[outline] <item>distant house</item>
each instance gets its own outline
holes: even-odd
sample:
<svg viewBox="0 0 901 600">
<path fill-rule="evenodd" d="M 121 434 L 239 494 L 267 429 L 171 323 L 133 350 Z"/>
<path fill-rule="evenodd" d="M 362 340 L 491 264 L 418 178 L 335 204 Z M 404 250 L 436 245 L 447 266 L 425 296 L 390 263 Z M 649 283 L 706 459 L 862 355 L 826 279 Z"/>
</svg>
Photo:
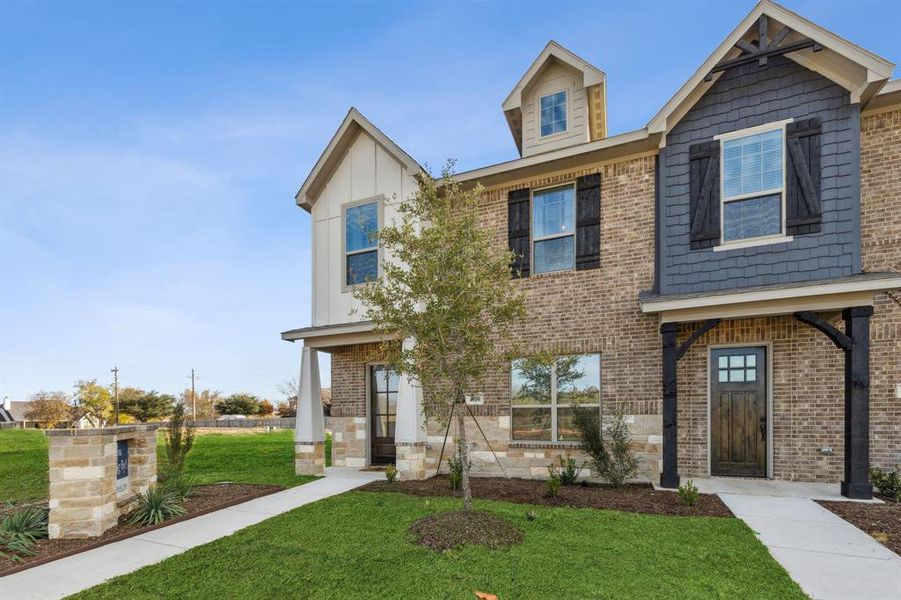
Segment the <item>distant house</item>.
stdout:
<svg viewBox="0 0 901 600">
<path fill-rule="evenodd" d="M 7 398 L 4 398 L 3 404 L 0 408 L 0 423 L 25 422 L 25 414 L 29 411 L 31 402 L 25 401 L 12 401 Z"/>
</svg>

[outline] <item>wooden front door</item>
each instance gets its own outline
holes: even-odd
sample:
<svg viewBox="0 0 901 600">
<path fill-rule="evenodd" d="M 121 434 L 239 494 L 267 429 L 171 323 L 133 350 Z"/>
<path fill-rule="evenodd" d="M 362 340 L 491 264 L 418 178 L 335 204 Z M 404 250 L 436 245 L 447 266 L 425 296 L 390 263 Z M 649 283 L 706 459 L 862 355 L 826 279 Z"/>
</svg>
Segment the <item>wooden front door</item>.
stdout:
<svg viewBox="0 0 901 600">
<path fill-rule="evenodd" d="M 767 414 L 766 349 L 762 347 L 714 349 L 711 353 L 710 389 L 711 393 L 711 475 L 766 477 Z"/>
<path fill-rule="evenodd" d="M 396 453 L 395 446 L 395 429 L 397 398 L 399 379 L 397 372 L 388 366 L 379 365 L 370 367 L 370 384 L 371 464 L 384 464 L 394 462 Z"/>
</svg>

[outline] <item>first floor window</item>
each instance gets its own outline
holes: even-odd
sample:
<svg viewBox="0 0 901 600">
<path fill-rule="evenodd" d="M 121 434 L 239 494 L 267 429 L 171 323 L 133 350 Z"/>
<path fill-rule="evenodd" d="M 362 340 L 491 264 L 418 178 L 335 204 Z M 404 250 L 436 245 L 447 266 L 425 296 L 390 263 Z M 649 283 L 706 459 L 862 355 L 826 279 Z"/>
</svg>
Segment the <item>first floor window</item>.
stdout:
<svg viewBox="0 0 901 600">
<path fill-rule="evenodd" d="M 722 233 L 724 242 L 736 241 L 782 234 L 784 173 L 784 126 L 780 125 L 774 129 L 748 135 L 730 134 L 724 136 L 721 144 L 722 160 Z"/>
<path fill-rule="evenodd" d="M 534 273 L 542 273 L 573 269 L 575 264 L 575 190 L 572 184 L 539 190 L 533 192 L 532 213 L 532 225 L 534 268 Z"/>
<path fill-rule="evenodd" d="M 378 250 L 377 235 L 379 230 L 378 201 L 372 201 L 346 208 L 344 212 L 345 274 L 345 286 L 351 286 L 373 280 L 378 277 Z"/>
<path fill-rule="evenodd" d="M 573 407 L 577 406 L 600 411 L 600 354 L 583 354 L 559 356 L 549 361 L 537 358 L 516 359 L 512 364 L 512 436 L 514 441 L 578 441 L 578 435 L 573 422 Z"/>
</svg>

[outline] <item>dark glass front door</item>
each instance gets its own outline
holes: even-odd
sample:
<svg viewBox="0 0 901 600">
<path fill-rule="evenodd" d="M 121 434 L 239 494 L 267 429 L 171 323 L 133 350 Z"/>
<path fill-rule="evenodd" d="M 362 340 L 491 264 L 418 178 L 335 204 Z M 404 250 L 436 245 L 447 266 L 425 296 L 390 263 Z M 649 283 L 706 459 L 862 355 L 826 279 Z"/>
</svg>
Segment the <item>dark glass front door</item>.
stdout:
<svg viewBox="0 0 901 600">
<path fill-rule="evenodd" d="M 767 397 L 766 368 L 766 349 L 761 347 L 743 348 L 716 349 L 711 351 L 710 389 L 711 393 L 711 474 L 753 477 L 766 477 Z"/>
<path fill-rule="evenodd" d="M 397 398 L 399 379 L 397 372 L 388 366 L 377 365 L 370 368 L 370 406 L 371 438 L 372 442 L 371 451 L 371 464 L 384 464 L 394 462 L 396 453 L 395 446 L 395 429 Z"/>
</svg>

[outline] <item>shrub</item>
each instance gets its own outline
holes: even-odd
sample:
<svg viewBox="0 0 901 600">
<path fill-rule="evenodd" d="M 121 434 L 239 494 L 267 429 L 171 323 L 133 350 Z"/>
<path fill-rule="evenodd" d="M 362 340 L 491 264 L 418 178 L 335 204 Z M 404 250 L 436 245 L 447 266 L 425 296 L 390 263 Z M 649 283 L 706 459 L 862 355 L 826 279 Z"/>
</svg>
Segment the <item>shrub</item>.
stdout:
<svg viewBox="0 0 901 600">
<path fill-rule="evenodd" d="M 463 470 L 465 463 L 464 454 L 462 445 L 458 443 L 454 454 L 448 458 L 449 477 L 452 488 L 455 491 L 462 481 Z"/>
<path fill-rule="evenodd" d="M 165 436 L 167 463 L 165 467 L 165 478 L 176 477 L 182 473 L 188 453 L 192 450 L 195 434 L 193 425 L 185 421 L 185 404 L 177 404 L 173 410 Z"/>
<path fill-rule="evenodd" d="M 565 456 L 558 456 L 559 468 L 558 473 L 561 484 L 567 486 L 575 484 L 582 469 L 585 465 L 585 463 L 578 467 L 576 465 L 576 460 L 568 454 Z"/>
<path fill-rule="evenodd" d="M 163 480 L 160 484 L 161 489 L 179 501 L 183 501 L 192 495 L 197 481 L 191 477 L 181 473 L 177 473 Z"/>
<path fill-rule="evenodd" d="M 397 474 L 397 470 L 394 464 L 388 464 L 385 470 L 386 480 L 387 478 L 388 483 L 392 483 L 395 481 Z"/>
<path fill-rule="evenodd" d="M 884 471 L 875 467 L 869 467 L 869 478 L 872 484 L 876 487 L 879 494 L 887 498 L 897 501 L 901 501 L 901 478 L 898 471 Z"/>
<path fill-rule="evenodd" d="M 548 478 L 546 482 L 547 488 L 547 496 L 551 497 L 555 497 L 558 495 L 561 484 L 561 478 L 557 468 L 553 465 L 548 465 Z"/>
<path fill-rule="evenodd" d="M 48 511 L 42 507 L 28 507 L 4 518 L 0 524 L 0 556 L 8 557 L 18 561 L 22 555 L 32 555 L 31 548 L 36 540 L 46 538 L 48 534 Z"/>
<path fill-rule="evenodd" d="M 596 473 L 615 487 L 621 487 L 627 480 L 636 476 L 640 463 L 631 448 L 631 435 L 626 416 L 621 410 L 617 410 L 605 420 L 602 427 L 600 417 L 597 410 L 574 406 L 574 424 L 579 436 L 582 450 L 590 456 Z"/>
<path fill-rule="evenodd" d="M 678 488 L 678 495 L 683 504 L 689 507 L 693 507 L 699 499 L 699 489 L 694 485 L 692 480 L 688 480 Z"/>
<path fill-rule="evenodd" d="M 183 515 L 187 513 L 178 500 L 172 493 L 168 492 L 161 486 L 151 486 L 147 491 L 138 496 L 136 508 L 129 519 L 129 523 L 141 525 L 156 525 L 170 518 Z"/>
</svg>

